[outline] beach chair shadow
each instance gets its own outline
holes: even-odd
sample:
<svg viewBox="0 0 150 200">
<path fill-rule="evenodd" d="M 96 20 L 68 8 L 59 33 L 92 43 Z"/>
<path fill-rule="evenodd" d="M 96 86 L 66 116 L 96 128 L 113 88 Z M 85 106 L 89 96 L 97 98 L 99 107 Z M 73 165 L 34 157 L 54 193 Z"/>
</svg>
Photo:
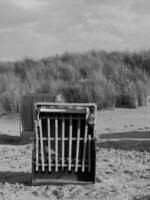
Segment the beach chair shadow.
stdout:
<svg viewBox="0 0 150 200">
<path fill-rule="evenodd" d="M 138 198 L 133 199 L 135 200 L 150 200 L 150 195 L 148 195 Z"/>
<path fill-rule="evenodd" d="M 126 150 L 130 150 L 141 151 L 141 152 L 145 151 L 150 152 L 150 131 L 134 131 L 132 132 L 124 132 L 116 133 L 104 134 L 100 135 L 97 139 L 97 143 L 96 143 L 98 148 L 117 149 Z"/>
<path fill-rule="evenodd" d="M 25 172 L 18 172 L 4 171 L 0 171 L 0 183 L 7 183 L 14 184 L 18 183 L 20 184 L 31 185 L 31 173 Z"/>
<path fill-rule="evenodd" d="M 13 145 L 20 145 L 20 137 L 18 136 L 13 136 L 5 134 L 0 134 L 0 144 Z"/>
</svg>

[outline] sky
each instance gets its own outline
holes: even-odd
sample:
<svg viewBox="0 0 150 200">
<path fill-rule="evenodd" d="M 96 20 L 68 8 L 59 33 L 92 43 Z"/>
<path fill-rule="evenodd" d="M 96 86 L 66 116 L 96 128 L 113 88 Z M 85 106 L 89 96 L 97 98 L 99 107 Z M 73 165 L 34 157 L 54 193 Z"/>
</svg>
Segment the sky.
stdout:
<svg viewBox="0 0 150 200">
<path fill-rule="evenodd" d="M 100 50 L 102 49 L 108 51 L 124 51 L 128 50 L 133 51 L 145 50 L 150 49 L 150 0 L 0 0 L 0 61 L 21 59 L 27 57 L 38 58 L 62 54 L 66 52 L 83 52 L 91 50 Z"/>
</svg>

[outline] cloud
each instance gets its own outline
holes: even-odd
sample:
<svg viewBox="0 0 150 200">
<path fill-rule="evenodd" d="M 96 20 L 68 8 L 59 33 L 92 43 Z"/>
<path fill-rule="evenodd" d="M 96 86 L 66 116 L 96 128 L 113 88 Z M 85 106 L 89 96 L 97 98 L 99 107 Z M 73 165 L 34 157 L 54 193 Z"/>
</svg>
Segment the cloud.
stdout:
<svg viewBox="0 0 150 200">
<path fill-rule="evenodd" d="M 55 54 L 62 53 L 66 51 L 81 51 L 92 49 L 120 50 L 127 49 L 133 49 L 138 50 L 143 48 L 148 49 L 150 46 L 149 38 L 150 30 L 150 23 L 149 25 L 150 16 L 148 9 L 150 4 L 148 0 L 112 0 L 80 0 L 76 1 L 72 0 L 25 0 L 0 0 L 0 58 L 18 58 L 28 56 L 40 57 Z"/>
<path fill-rule="evenodd" d="M 131 7 L 131 11 L 134 12 L 139 15 L 139 14 L 142 15 L 149 15 L 150 14 L 149 10 L 150 6 L 150 1 L 148 0 L 141 0 L 143 1 L 139 0 L 134 0 L 134 1 Z"/>
<path fill-rule="evenodd" d="M 45 0 L 46 1 L 38 0 L 11 0 L 12 5 L 13 5 L 23 10 L 28 11 L 38 11 L 43 7 L 47 5 L 47 1 Z"/>
</svg>

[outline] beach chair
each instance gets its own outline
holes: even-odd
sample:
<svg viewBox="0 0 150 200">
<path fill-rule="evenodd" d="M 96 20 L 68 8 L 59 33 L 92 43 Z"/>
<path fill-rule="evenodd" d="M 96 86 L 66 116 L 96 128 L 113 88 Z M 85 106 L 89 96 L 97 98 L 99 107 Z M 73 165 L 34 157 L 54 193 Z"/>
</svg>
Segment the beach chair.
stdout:
<svg viewBox="0 0 150 200">
<path fill-rule="evenodd" d="M 95 183 L 96 152 L 95 147 L 95 133 L 96 113 L 97 109 L 95 104 L 82 104 L 60 103 L 36 102 L 33 109 L 34 115 L 34 129 L 33 140 L 32 163 L 32 185 L 51 184 L 76 184 Z"/>
<path fill-rule="evenodd" d="M 42 93 L 30 93 L 32 94 L 27 94 L 22 97 L 21 100 L 21 104 L 20 121 L 20 131 L 21 143 L 26 143 L 31 142 L 34 134 L 34 127 L 35 115 L 33 107 L 34 103 L 38 101 L 43 102 L 54 102 L 55 100 L 55 96 L 47 93 L 46 94 Z"/>
</svg>

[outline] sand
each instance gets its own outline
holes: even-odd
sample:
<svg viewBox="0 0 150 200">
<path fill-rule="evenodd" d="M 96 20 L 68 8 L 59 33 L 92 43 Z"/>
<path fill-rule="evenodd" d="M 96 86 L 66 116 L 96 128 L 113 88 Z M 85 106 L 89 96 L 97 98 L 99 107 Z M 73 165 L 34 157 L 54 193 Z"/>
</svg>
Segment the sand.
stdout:
<svg viewBox="0 0 150 200">
<path fill-rule="evenodd" d="M 96 184 L 86 185 L 69 185 L 57 186 L 53 185 L 49 186 L 31 186 L 31 156 L 32 144 L 20 145 L 19 138 L 19 116 L 6 116 L 0 119 L 0 196 L 0 200 L 34 200 L 57 199 L 83 199 L 118 200 L 136 200 L 140 199 L 143 200 L 150 199 L 150 107 L 144 107 L 136 109 L 122 109 L 106 110 L 98 112 L 97 119 L 97 131 L 96 136 L 97 140 L 96 179 Z"/>
</svg>

